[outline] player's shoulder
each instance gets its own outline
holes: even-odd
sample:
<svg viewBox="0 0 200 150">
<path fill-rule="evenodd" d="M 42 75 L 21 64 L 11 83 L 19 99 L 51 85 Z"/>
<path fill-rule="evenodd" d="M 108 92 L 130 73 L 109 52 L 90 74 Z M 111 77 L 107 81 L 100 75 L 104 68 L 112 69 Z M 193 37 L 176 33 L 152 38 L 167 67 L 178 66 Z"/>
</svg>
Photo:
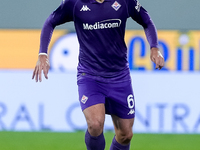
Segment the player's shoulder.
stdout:
<svg viewBox="0 0 200 150">
<path fill-rule="evenodd" d="M 63 0 L 62 2 L 63 4 L 70 3 L 83 2 L 88 3 L 86 2 L 90 2 L 90 0 Z"/>
<path fill-rule="evenodd" d="M 136 5 L 140 4 L 141 3 L 137 0 L 124 0 L 127 2 L 125 3 Z"/>
<path fill-rule="evenodd" d="M 62 0 L 62 5 L 71 5 L 75 4 L 78 0 Z"/>
</svg>

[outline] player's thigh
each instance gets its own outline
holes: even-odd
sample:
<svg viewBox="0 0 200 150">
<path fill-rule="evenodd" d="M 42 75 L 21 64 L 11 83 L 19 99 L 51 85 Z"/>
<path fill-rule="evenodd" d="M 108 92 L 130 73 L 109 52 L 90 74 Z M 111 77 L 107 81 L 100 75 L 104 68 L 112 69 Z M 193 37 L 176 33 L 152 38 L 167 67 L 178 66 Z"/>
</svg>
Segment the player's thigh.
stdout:
<svg viewBox="0 0 200 150">
<path fill-rule="evenodd" d="M 135 103 L 134 96 L 132 88 L 131 81 L 123 81 L 125 82 L 115 83 L 114 83 L 110 85 L 112 88 L 110 88 L 110 91 L 108 97 L 106 97 L 106 113 L 118 116 L 120 118 L 126 119 L 130 119 L 135 117 Z"/>
<path fill-rule="evenodd" d="M 93 105 L 83 110 L 83 112 L 85 116 L 87 123 L 93 122 L 95 121 L 104 122 L 105 118 L 105 107 L 103 103 L 99 104 Z"/>
<path fill-rule="evenodd" d="M 89 133 L 93 136 L 97 136 L 101 134 L 103 131 L 104 124 L 105 118 L 105 107 L 103 103 L 98 104 L 94 105 L 93 105 L 83 110 L 83 112 L 85 116 L 88 127 L 88 129 Z"/>
<path fill-rule="evenodd" d="M 134 122 L 134 118 L 127 119 L 119 118 L 119 117 L 115 115 L 111 115 L 112 117 L 113 122 L 115 130 L 116 136 L 125 136 L 129 138 L 131 138 L 133 134 L 132 129 Z"/>
<path fill-rule="evenodd" d="M 82 111 L 86 110 L 85 109 L 90 107 L 94 105 L 105 103 L 105 89 L 102 88 L 101 83 L 100 83 L 95 80 L 94 79 L 85 77 L 86 78 L 83 78 L 77 82 L 78 84 L 79 101 L 81 106 Z M 98 109 L 101 109 L 101 105 L 100 108 Z M 89 110 L 90 111 L 91 107 Z"/>
</svg>

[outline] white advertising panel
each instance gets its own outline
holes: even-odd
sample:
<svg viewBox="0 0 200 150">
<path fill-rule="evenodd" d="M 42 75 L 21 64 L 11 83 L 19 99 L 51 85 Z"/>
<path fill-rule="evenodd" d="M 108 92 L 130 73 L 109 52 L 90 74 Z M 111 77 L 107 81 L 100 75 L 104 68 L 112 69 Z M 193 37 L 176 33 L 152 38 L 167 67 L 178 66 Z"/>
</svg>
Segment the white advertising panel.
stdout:
<svg viewBox="0 0 200 150">
<path fill-rule="evenodd" d="M 49 72 L 49 80 L 43 79 L 42 83 L 35 83 L 35 81 L 31 79 L 32 71 L 0 71 L 0 130 L 25 131 L 40 131 L 44 130 L 49 131 L 57 131 L 55 132 L 66 131 L 85 130 L 87 126 L 78 101 L 78 92 L 76 82 L 76 73 L 63 73 Z M 156 72 L 133 72 L 131 73 L 136 105 L 136 117 L 133 129 L 135 133 L 139 132 L 152 133 L 200 133 L 200 112 L 199 89 L 200 81 L 199 79 L 200 73 L 174 73 L 164 72 L 160 73 Z M 110 116 L 106 116 L 105 130 L 112 130 L 113 128 Z"/>
<path fill-rule="evenodd" d="M 64 35 L 63 31 L 57 32 L 56 37 L 49 51 L 49 58 L 51 66 L 48 80 L 44 79 L 40 84 L 31 79 L 32 75 L 32 71 L 27 69 L 33 68 L 35 64 L 37 56 L 34 47 L 30 54 L 24 46 L 24 41 L 27 37 L 18 38 L 18 35 L 22 35 L 21 31 L 15 31 L 16 35 L 14 41 L 19 38 L 23 44 L 17 48 L 25 50 L 23 51 L 16 50 L 13 53 L 13 47 L 7 50 L 2 51 L 2 55 L 0 58 L 0 84 L 0 130 L 17 131 L 54 131 L 59 132 L 64 131 L 69 132 L 77 130 L 86 130 L 87 126 L 78 99 L 78 88 L 76 82 L 76 72 L 78 61 L 79 44 L 75 33 L 71 33 Z M 192 31 L 186 35 L 179 35 L 178 31 L 171 31 L 159 32 L 159 44 L 165 59 L 165 67 L 160 71 L 154 70 L 155 66 L 150 62 L 149 55 L 149 48 L 144 36 L 137 31 L 128 31 L 125 38 L 128 46 L 128 54 L 129 66 L 131 71 L 132 81 L 134 92 L 136 110 L 135 113 L 135 121 L 133 129 L 134 133 L 200 133 L 200 96 L 199 87 L 200 83 L 199 62 L 199 34 Z M 112 119 L 107 114 L 105 124 L 105 130 L 113 130 Z M 27 48 L 32 46 L 32 41 L 28 41 Z M 31 32 L 36 38 L 39 34 L 38 30 L 37 33 Z M 7 38 L 9 43 L 11 35 L 12 31 Z M 24 31 L 24 35 L 27 35 L 28 31 Z M 0 31 L 7 35 L 8 32 Z M 9 45 L 5 43 L 5 49 Z"/>
</svg>

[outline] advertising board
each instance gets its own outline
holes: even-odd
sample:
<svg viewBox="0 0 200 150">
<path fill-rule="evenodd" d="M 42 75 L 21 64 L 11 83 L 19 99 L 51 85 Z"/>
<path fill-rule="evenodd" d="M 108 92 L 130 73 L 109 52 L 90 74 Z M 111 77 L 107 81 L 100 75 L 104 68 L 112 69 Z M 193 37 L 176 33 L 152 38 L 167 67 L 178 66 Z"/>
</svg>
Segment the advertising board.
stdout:
<svg viewBox="0 0 200 150">
<path fill-rule="evenodd" d="M 35 83 L 31 78 L 33 69 L 37 60 L 38 55 L 40 30 L 0 30 L 0 65 L 0 130 L 17 131 L 53 131 L 57 132 L 64 131 L 69 132 L 77 130 L 86 130 L 86 123 L 79 105 L 76 81 L 76 67 L 78 63 L 78 43 L 76 33 L 68 33 L 64 30 L 55 30 L 49 48 L 49 57 L 51 66 L 48 80 L 43 79 L 42 83 Z M 135 133 L 200 133 L 200 129 L 199 88 L 200 82 L 199 78 L 200 58 L 200 31 L 190 31 L 186 33 L 178 31 L 158 31 L 158 36 L 160 49 L 164 56 L 165 62 L 165 67 L 159 72 L 154 69 L 154 65 L 149 58 L 150 53 L 149 46 L 143 31 L 135 31 L 127 30 L 125 38 L 128 50 L 127 60 L 129 61 L 136 104 L 136 117 L 133 129 Z M 113 130 L 112 119 L 106 115 L 105 130 Z"/>
</svg>

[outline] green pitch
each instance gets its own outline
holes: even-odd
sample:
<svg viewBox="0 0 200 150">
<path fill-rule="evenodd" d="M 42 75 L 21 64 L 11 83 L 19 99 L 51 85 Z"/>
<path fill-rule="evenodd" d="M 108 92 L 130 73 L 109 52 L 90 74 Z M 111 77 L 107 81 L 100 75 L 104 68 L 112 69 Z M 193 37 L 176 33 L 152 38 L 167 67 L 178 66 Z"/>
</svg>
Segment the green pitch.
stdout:
<svg viewBox="0 0 200 150">
<path fill-rule="evenodd" d="M 84 132 L 63 133 L 45 132 L 0 132 L 0 150 L 86 150 L 84 142 Z M 192 135 L 193 134 L 134 134 L 131 144 L 131 150 L 200 150 L 200 135 L 196 134 Z M 106 146 L 106 150 L 108 150 L 113 138 L 114 134 L 113 132 L 105 132 Z"/>
</svg>

